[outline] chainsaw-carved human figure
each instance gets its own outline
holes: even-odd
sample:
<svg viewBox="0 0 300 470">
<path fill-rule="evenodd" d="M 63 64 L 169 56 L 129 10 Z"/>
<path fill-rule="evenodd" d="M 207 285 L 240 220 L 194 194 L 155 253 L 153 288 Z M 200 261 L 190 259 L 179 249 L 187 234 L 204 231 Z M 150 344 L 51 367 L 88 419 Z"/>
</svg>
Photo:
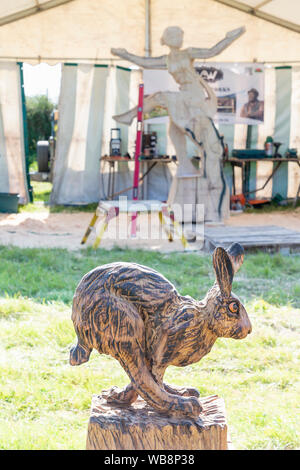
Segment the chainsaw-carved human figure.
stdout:
<svg viewBox="0 0 300 470">
<path fill-rule="evenodd" d="M 227 33 L 225 38 L 211 48 L 198 48 L 190 47 L 186 49 L 181 49 L 183 42 L 183 31 L 177 25 L 165 29 L 160 42 L 170 48 L 170 54 L 159 57 L 140 57 L 130 53 L 123 49 L 111 49 L 112 54 L 116 55 L 133 63 L 143 68 L 154 69 L 167 69 L 179 86 L 179 92 L 157 92 L 144 98 L 144 112 L 149 113 L 158 106 L 167 110 L 169 115 L 169 135 L 175 149 L 178 162 L 176 178 L 185 177 L 202 176 L 206 181 L 202 180 L 201 184 L 205 186 L 205 191 L 217 190 L 216 192 L 220 197 L 217 205 L 220 219 L 221 215 L 223 202 L 229 206 L 228 199 L 226 203 L 224 198 L 226 187 L 222 167 L 222 160 L 223 148 L 217 131 L 212 120 L 217 110 L 217 99 L 214 92 L 195 70 L 194 63 L 195 59 L 206 59 L 211 58 L 219 54 L 246 31 L 242 27 Z M 186 136 L 194 142 L 203 158 L 201 173 L 193 164 L 187 153 Z M 130 125 L 137 113 L 136 107 L 120 115 L 114 116 L 115 120 L 121 123 Z"/>
<path fill-rule="evenodd" d="M 170 365 L 182 367 L 197 362 L 209 352 L 218 337 L 241 339 L 246 337 L 251 331 L 251 324 L 245 309 L 238 297 L 231 292 L 233 276 L 243 262 L 244 251 L 240 244 L 233 244 L 227 251 L 220 247 L 215 249 L 213 256 L 213 264 L 216 276 L 216 281 L 203 300 L 198 301 L 188 296 L 181 296 L 176 289 L 166 278 L 156 271 L 147 267 L 132 263 L 113 263 L 95 268 L 84 276 L 76 289 L 73 301 L 72 318 L 79 343 L 70 350 L 70 365 L 78 365 L 88 361 L 93 347 L 101 354 L 107 354 L 117 359 L 128 375 L 131 383 L 122 390 L 113 387 L 106 392 L 106 400 L 112 404 L 131 405 L 139 395 L 151 406 L 162 413 L 198 418 L 202 408 L 197 398 L 200 394 L 193 388 L 175 388 L 164 383 L 163 378 L 166 368 Z"/>
</svg>

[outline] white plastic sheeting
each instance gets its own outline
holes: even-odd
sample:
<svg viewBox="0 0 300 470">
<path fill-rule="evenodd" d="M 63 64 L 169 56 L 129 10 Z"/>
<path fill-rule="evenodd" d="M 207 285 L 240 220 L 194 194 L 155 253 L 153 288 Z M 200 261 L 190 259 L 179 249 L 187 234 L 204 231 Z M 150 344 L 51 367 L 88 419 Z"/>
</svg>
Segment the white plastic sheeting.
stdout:
<svg viewBox="0 0 300 470">
<path fill-rule="evenodd" d="M 15 193 L 20 194 L 20 203 L 24 204 L 28 202 L 28 192 L 26 178 L 25 162 L 23 128 L 22 101 L 21 96 L 20 69 L 18 64 L 9 62 L 0 62 L 0 192 Z"/>
</svg>

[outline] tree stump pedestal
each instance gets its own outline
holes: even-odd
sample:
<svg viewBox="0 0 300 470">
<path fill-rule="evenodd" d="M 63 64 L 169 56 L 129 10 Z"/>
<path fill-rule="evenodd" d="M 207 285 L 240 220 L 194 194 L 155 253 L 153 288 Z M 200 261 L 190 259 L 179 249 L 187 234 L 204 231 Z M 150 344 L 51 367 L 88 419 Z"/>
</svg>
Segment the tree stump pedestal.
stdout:
<svg viewBox="0 0 300 470">
<path fill-rule="evenodd" d="M 87 443 L 86 450 L 228 450 L 227 428 L 224 401 L 220 397 L 216 396 L 203 397 L 199 399 L 203 409 L 197 420 L 173 417 L 157 412 L 147 404 L 144 400 L 140 398 L 130 406 L 125 407 L 109 405 L 103 396 L 94 395 L 92 399 L 91 413 L 88 426 Z"/>
</svg>

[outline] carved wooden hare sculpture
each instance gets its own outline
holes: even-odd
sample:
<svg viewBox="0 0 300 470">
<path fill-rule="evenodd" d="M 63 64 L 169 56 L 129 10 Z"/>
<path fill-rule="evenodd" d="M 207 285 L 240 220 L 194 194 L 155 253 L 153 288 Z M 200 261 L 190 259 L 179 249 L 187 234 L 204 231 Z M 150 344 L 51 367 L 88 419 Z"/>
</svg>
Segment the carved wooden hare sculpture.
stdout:
<svg viewBox="0 0 300 470">
<path fill-rule="evenodd" d="M 238 244 L 233 244 L 227 252 L 221 247 L 216 248 L 213 254 L 213 264 L 216 276 L 216 282 L 202 301 L 197 301 L 188 296 L 181 296 L 167 279 L 155 270 L 133 263 L 113 263 L 98 267 L 86 274 L 80 282 L 76 290 L 73 301 L 72 319 L 79 343 L 70 350 L 70 365 L 78 365 L 87 362 L 93 347 L 99 352 L 116 358 L 129 376 L 131 382 L 123 391 L 114 387 L 108 391 L 106 397 L 109 402 L 128 405 L 134 402 L 139 395 L 150 405 L 160 411 L 172 414 L 198 417 L 202 407 L 197 399 L 198 393 L 195 389 L 174 389 L 163 383 L 164 372 L 169 365 L 184 366 L 197 362 L 209 352 L 218 337 L 245 338 L 251 331 L 251 324 L 245 309 L 238 298 L 231 291 L 233 276 L 243 262 L 243 248 Z"/>
</svg>

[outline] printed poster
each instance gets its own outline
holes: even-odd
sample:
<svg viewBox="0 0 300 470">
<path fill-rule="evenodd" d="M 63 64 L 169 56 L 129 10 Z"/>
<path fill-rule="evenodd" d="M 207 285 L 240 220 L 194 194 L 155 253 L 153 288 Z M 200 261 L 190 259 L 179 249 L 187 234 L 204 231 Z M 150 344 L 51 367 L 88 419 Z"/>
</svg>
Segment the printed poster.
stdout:
<svg viewBox="0 0 300 470">
<path fill-rule="evenodd" d="M 215 122 L 222 124 L 249 124 L 247 125 L 262 124 L 264 121 L 264 68 L 263 64 L 257 63 L 198 63 L 195 68 L 201 77 L 206 80 L 209 85 L 214 91 L 218 99 L 218 109 L 214 118 Z M 144 74 L 145 95 L 160 91 L 179 91 L 178 85 L 167 70 L 144 70 Z M 160 108 L 157 108 L 145 116 L 145 119 L 151 119 L 168 115 L 166 111 Z"/>
</svg>

